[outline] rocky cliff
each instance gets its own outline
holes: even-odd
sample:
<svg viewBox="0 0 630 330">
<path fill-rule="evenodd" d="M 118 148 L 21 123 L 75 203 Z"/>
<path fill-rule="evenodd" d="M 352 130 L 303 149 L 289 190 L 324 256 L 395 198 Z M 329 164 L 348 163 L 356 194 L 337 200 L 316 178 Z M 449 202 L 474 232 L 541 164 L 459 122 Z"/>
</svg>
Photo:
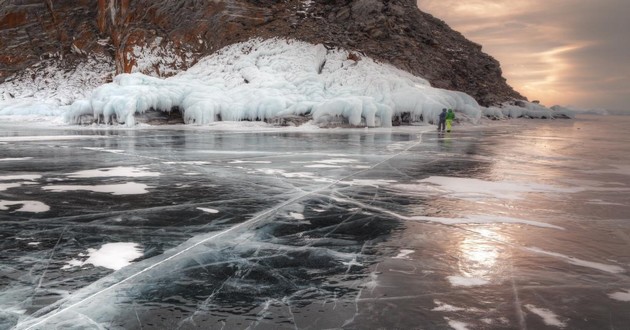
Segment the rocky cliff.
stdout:
<svg viewBox="0 0 630 330">
<path fill-rule="evenodd" d="M 54 62 L 56 66 L 69 70 L 88 61 L 109 62 L 116 73 L 137 71 L 156 76 L 168 76 L 191 66 L 201 58 L 214 52 L 225 46 L 252 38 L 286 37 L 324 45 L 329 48 L 339 47 L 353 51 L 357 57 L 368 56 L 425 78 L 435 87 L 462 91 L 471 95 L 482 105 L 486 106 L 513 99 L 526 99 L 508 85 L 502 75 L 499 63 L 490 56 L 482 52 L 481 46 L 465 39 L 461 34 L 451 29 L 442 21 L 419 10 L 414 0 L 303 0 L 299 1 L 247 0 L 174 0 L 0 0 L 0 83 L 16 75 L 32 74 L 33 70 L 44 63 Z M 112 76 L 100 78 L 105 82 Z"/>
</svg>

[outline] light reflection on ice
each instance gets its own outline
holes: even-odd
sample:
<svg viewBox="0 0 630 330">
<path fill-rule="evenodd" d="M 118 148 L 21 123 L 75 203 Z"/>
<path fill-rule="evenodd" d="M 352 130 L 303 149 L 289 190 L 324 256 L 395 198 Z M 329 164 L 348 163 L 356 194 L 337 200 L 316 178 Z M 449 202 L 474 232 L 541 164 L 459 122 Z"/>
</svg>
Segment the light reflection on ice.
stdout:
<svg viewBox="0 0 630 330">
<path fill-rule="evenodd" d="M 529 193 L 573 193 L 584 191 L 584 188 L 576 187 L 559 187 L 550 185 L 533 183 L 499 181 L 495 182 L 471 178 L 433 176 L 428 178 L 417 181 L 419 184 L 400 184 L 392 187 L 405 191 L 412 192 L 428 192 L 446 195 L 453 198 L 471 200 L 475 201 L 481 199 L 491 198 L 502 199 L 522 199 L 524 194 Z"/>
<path fill-rule="evenodd" d="M 507 240 L 499 234 L 487 229 L 477 229 L 484 238 L 477 236 L 470 235 L 465 237 L 457 246 L 459 252 L 458 265 L 461 272 L 465 275 L 469 277 L 485 278 L 495 270 L 500 253 L 500 246 L 495 242 L 489 241 L 484 237 L 491 237 L 502 242 Z"/>
<path fill-rule="evenodd" d="M 132 182 L 128 182 L 123 184 L 97 185 L 50 185 L 42 187 L 42 189 L 54 192 L 62 192 L 82 190 L 90 191 L 94 192 L 109 193 L 115 195 L 124 195 L 145 194 L 149 192 L 145 189 L 153 188 L 144 184 Z"/>
</svg>

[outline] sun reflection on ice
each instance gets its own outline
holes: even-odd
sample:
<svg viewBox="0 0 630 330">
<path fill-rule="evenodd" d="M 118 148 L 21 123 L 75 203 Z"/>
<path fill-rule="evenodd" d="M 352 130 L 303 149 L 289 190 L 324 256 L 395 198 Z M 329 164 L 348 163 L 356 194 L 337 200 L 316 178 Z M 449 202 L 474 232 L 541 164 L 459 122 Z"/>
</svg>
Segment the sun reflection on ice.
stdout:
<svg viewBox="0 0 630 330">
<path fill-rule="evenodd" d="M 491 281 L 497 272 L 498 262 L 503 249 L 498 245 L 497 241 L 506 241 L 505 237 L 498 233 L 489 229 L 482 228 L 474 230 L 480 235 L 468 235 L 461 240 L 458 245 L 458 267 L 463 276 L 474 278 L 480 278 Z"/>
</svg>

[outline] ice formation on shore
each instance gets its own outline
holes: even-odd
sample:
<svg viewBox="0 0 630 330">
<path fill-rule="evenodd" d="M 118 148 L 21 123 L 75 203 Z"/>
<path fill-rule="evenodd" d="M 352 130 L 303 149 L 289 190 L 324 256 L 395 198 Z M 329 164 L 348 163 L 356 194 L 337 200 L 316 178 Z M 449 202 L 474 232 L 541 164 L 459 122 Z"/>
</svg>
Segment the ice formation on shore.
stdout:
<svg viewBox="0 0 630 330">
<path fill-rule="evenodd" d="M 361 55 L 340 49 L 333 49 L 298 41 L 275 39 L 254 39 L 226 47 L 218 52 L 201 60 L 188 70 L 168 78 L 158 78 L 139 73 L 123 74 L 114 77 L 113 81 L 95 88 L 92 93 L 71 91 L 73 101 L 51 103 L 40 91 L 41 103 L 30 94 L 25 98 L 3 97 L 0 101 L 0 116 L 23 115 L 64 116 L 67 123 L 116 123 L 134 127 L 137 116 L 154 111 L 161 113 L 179 112 L 184 123 L 202 125 L 218 121 L 268 121 L 276 118 L 308 115 L 317 124 L 340 123 L 355 126 L 391 126 L 394 120 L 404 120 L 412 122 L 434 123 L 442 108 L 453 108 L 457 113 L 459 119 L 475 123 L 483 116 L 500 119 L 510 117 L 550 118 L 571 116 L 568 110 L 555 111 L 537 104 L 521 101 L 514 105 L 487 108 L 481 107 L 469 94 L 431 87 L 427 80 Z M 57 99 L 68 100 L 58 96 L 60 90 L 55 90 Z M 79 84 L 68 84 L 78 89 Z"/>
</svg>

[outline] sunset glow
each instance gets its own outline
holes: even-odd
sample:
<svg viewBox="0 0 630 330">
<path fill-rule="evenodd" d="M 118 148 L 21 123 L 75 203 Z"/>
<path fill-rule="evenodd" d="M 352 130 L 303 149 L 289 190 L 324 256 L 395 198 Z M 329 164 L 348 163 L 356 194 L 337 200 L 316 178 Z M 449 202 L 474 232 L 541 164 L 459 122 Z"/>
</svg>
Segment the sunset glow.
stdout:
<svg viewBox="0 0 630 330">
<path fill-rule="evenodd" d="M 532 100 L 540 100 L 548 106 L 558 104 L 589 108 L 605 108 L 624 111 L 630 100 L 630 47 L 624 32 L 630 30 L 630 24 L 626 18 L 630 13 L 630 5 L 624 0 L 607 0 L 599 2 L 584 0 L 562 0 L 551 3 L 540 0 L 530 0 L 517 2 L 500 0 L 474 0 L 463 3 L 453 0 L 419 0 L 418 5 L 420 9 L 441 19 L 471 40 L 481 44 L 484 51 L 499 60 L 504 74 L 511 86 Z"/>
</svg>

